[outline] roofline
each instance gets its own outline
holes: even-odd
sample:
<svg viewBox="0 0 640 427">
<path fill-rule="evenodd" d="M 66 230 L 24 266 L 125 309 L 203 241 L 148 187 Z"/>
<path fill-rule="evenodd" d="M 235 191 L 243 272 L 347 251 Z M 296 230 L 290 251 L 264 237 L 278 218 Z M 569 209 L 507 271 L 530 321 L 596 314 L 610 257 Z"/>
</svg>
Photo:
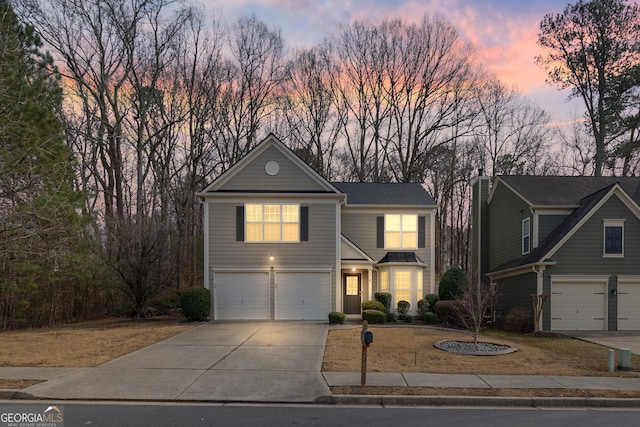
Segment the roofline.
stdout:
<svg viewBox="0 0 640 427">
<path fill-rule="evenodd" d="M 245 199 L 249 198 L 256 199 L 264 198 L 265 199 L 276 198 L 280 199 L 285 198 L 306 198 L 329 199 L 338 199 L 342 204 L 346 199 L 346 195 L 342 193 L 325 193 L 303 192 L 293 192 L 289 193 L 285 192 L 271 192 L 267 193 L 261 192 L 253 192 L 215 192 L 211 193 L 203 192 L 199 192 L 195 193 L 196 196 L 206 200 L 207 199 Z"/>
<path fill-rule="evenodd" d="M 557 265 L 555 261 L 545 261 L 543 262 L 536 262 L 504 269 L 491 272 L 486 274 L 491 280 L 504 278 L 527 273 L 537 273 L 536 267 L 542 267 L 543 269 L 549 266 Z"/>
<path fill-rule="evenodd" d="M 429 205 L 424 204 L 414 205 L 386 204 L 349 204 L 347 199 L 345 207 L 353 208 L 370 209 L 389 208 L 410 209 L 426 209 L 437 210 L 438 206 L 429 204 Z"/>
<path fill-rule="evenodd" d="M 359 260 L 356 262 L 371 263 L 375 264 L 376 262 L 365 252 L 360 248 L 353 242 L 341 233 L 340 235 L 342 240 L 343 241 L 349 246 L 351 246 L 356 252 L 361 254 L 365 259 L 363 260 Z M 345 260 L 348 261 L 355 262 L 355 260 Z"/>
<path fill-rule="evenodd" d="M 525 203 L 531 207 L 532 203 L 521 194 L 517 191 L 499 176 L 496 176 L 495 180 L 491 188 L 489 195 L 487 199 L 487 203 L 490 204 L 494 194 L 497 188 L 499 183 L 501 183 L 504 185 L 516 195 L 522 199 Z"/>
</svg>

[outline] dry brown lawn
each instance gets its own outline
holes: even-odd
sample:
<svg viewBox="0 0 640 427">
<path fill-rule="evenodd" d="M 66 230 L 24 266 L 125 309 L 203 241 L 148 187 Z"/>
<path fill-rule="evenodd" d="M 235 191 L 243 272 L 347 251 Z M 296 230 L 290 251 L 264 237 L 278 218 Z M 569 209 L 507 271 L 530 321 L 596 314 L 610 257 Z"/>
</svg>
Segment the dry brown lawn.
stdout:
<svg viewBox="0 0 640 427">
<path fill-rule="evenodd" d="M 374 341 L 368 351 L 367 367 L 369 372 L 396 372 L 474 374 L 607 376 L 634 375 L 618 372 L 611 374 L 607 372 L 608 348 L 594 344 L 566 337 L 538 337 L 510 334 L 496 331 L 483 334 L 479 340 L 515 346 L 518 352 L 496 356 L 473 356 L 452 354 L 433 347 L 434 342 L 441 340 L 473 341 L 468 333 L 455 331 L 421 327 L 373 327 L 368 328 L 374 333 Z M 360 328 L 330 330 L 322 367 L 323 371 L 360 371 L 361 357 Z M 632 358 L 632 368 L 640 368 L 639 358 L 635 354 Z"/>
</svg>

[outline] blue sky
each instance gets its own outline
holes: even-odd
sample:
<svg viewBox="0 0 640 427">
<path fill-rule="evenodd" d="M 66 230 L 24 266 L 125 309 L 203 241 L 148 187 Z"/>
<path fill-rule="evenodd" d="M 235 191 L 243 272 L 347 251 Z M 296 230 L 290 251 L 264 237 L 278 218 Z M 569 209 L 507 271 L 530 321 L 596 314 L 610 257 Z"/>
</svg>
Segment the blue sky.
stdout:
<svg viewBox="0 0 640 427">
<path fill-rule="evenodd" d="M 560 13 L 569 2 L 552 0 L 337 0 L 198 0 L 209 9 L 218 12 L 226 21 L 231 22 L 241 16 L 253 15 L 281 31 L 290 48 L 311 46 L 335 33 L 341 26 L 357 19 L 375 22 L 390 18 L 401 18 L 408 22 L 417 22 L 425 15 L 437 14 L 443 16 L 458 29 L 462 38 L 472 43 L 483 66 L 494 73 L 505 83 L 516 87 L 550 113 L 553 121 L 563 122 L 571 119 L 582 112 L 579 102 L 565 103 L 567 92 L 559 92 L 556 87 L 546 84 L 544 71 L 534 63 L 534 56 L 540 52 L 536 42 L 540 20 L 548 13 Z"/>
</svg>

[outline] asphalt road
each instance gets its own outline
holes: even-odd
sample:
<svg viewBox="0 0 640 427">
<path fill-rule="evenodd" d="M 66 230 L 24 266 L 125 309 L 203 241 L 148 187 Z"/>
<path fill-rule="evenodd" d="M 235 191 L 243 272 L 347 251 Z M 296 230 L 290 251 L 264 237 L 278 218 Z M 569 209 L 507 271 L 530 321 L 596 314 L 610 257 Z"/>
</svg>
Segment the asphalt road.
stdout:
<svg viewBox="0 0 640 427">
<path fill-rule="evenodd" d="M 138 426 L 222 426 L 226 427 L 245 426 L 339 426 L 362 427 L 403 425 L 428 426 L 489 426 L 493 427 L 508 426 L 579 426 L 584 427 L 608 425 L 617 427 L 637 425 L 640 408 L 636 411 L 627 409 L 622 410 L 568 409 L 557 410 L 523 409 L 514 410 L 495 408 L 434 408 L 412 407 L 352 407 L 313 405 L 239 405 L 152 403 L 100 403 L 94 402 L 80 403 L 56 402 L 52 403 L 64 409 L 64 427 L 87 426 L 95 427 Z M 37 404 L 21 401 L 0 401 L 0 409 L 5 410 L 12 405 Z M 44 403 L 37 403 L 40 408 Z"/>
</svg>

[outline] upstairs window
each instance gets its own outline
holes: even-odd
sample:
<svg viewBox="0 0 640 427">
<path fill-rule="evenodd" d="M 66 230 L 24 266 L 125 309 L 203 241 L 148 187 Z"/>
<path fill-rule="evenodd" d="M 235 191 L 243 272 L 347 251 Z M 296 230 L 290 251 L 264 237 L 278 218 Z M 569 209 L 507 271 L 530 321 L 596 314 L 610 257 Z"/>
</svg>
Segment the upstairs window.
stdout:
<svg viewBox="0 0 640 427">
<path fill-rule="evenodd" d="M 300 239 L 300 209 L 298 204 L 245 204 L 245 211 L 246 237 L 246 242 L 298 242 Z"/>
<path fill-rule="evenodd" d="M 416 249 L 418 246 L 418 216 L 414 214 L 387 214 L 385 217 L 385 248 L 390 249 Z"/>
<path fill-rule="evenodd" d="M 624 257 L 624 220 L 605 220 L 604 222 L 603 257 Z"/>
<path fill-rule="evenodd" d="M 526 218 L 522 220 L 522 254 L 524 255 L 529 253 L 531 248 L 531 235 L 530 218 Z"/>
</svg>

